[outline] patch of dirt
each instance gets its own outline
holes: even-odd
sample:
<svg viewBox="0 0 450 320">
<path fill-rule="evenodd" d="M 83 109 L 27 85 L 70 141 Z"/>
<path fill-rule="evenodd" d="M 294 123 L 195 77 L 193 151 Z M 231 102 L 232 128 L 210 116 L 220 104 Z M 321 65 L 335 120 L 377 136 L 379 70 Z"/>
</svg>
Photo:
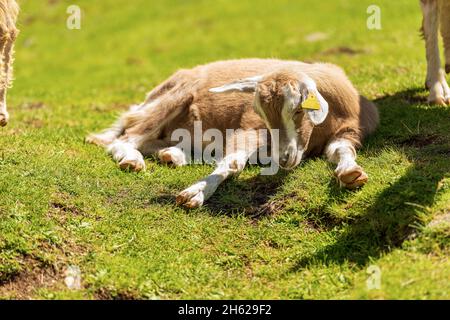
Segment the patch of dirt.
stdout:
<svg viewBox="0 0 450 320">
<path fill-rule="evenodd" d="M 45 108 L 47 106 L 43 103 L 45 102 L 41 102 L 37 101 L 39 102 L 27 102 L 20 105 L 19 108 L 23 109 L 36 110 Z"/>
<path fill-rule="evenodd" d="M 322 52 L 322 54 L 327 55 L 347 55 L 352 56 L 360 54 L 364 54 L 368 52 L 367 50 L 359 49 L 354 49 L 350 47 L 342 46 L 338 46 L 340 47 L 336 47 L 328 49 Z"/>
<path fill-rule="evenodd" d="M 117 111 L 124 112 L 128 110 L 129 110 L 130 106 L 129 104 L 119 103 L 111 103 L 113 104 L 104 105 L 100 105 L 94 104 L 89 107 L 94 111 L 99 112 L 104 112 Z"/>
<path fill-rule="evenodd" d="M 82 215 L 83 213 L 81 210 L 76 207 L 72 205 L 65 204 L 56 202 L 52 202 L 51 204 L 52 208 L 57 209 L 55 210 L 61 211 L 65 213 L 68 213 L 76 215 Z"/>
<path fill-rule="evenodd" d="M 106 288 L 102 288 L 100 289 L 99 289 L 94 293 L 95 299 L 100 300 L 136 300 L 140 299 L 139 295 L 138 294 L 131 291 L 127 291 L 127 290 L 118 292 L 112 291 Z"/>
<path fill-rule="evenodd" d="M 439 227 L 443 225 L 450 225 L 450 211 L 446 211 L 445 213 L 438 216 L 433 219 L 428 225 L 429 228 L 435 228 Z"/>
<path fill-rule="evenodd" d="M 34 15 L 24 15 L 26 16 L 22 19 L 22 23 L 27 26 L 28 26 L 32 24 L 36 21 L 37 21 L 37 17 Z"/>
<path fill-rule="evenodd" d="M 44 127 L 45 124 L 44 121 L 43 121 L 39 119 L 31 119 L 29 120 L 25 120 L 24 123 L 29 127 L 36 128 L 38 129 Z"/>
<path fill-rule="evenodd" d="M 275 216 L 285 208 L 286 204 L 285 199 L 291 198 L 296 195 L 292 194 L 267 202 L 262 202 L 252 207 L 247 210 L 247 214 L 255 220 L 259 219 L 263 217 L 271 216 Z"/>
<path fill-rule="evenodd" d="M 51 244 L 47 241 L 40 242 L 37 249 L 42 252 L 50 253 L 57 256 L 56 260 L 50 263 L 36 256 L 30 255 L 26 255 L 16 258 L 21 267 L 17 273 L 7 274 L 0 282 L 0 298 L 17 299 L 24 300 L 33 299 L 39 289 L 63 290 L 67 288 L 65 281 L 66 273 L 67 269 L 71 264 L 72 257 L 79 257 L 85 255 L 88 251 L 87 246 L 79 245 L 74 240 L 67 239 L 61 244 L 57 245 Z M 83 288 L 83 276 L 81 273 L 81 288 Z"/>
<path fill-rule="evenodd" d="M 54 201 L 49 204 L 50 207 L 48 211 L 47 216 L 52 219 L 57 221 L 60 225 L 64 226 L 66 224 L 67 220 L 71 216 L 85 216 L 84 212 L 80 210 L 80 209 L 73 205 L 57 201 Z"/>
<path fill-rule="evenodd" d="M 410 137 L 400 142 L 401 145 L 414 147 L 418 148 L 422 148 L 432 144 L 439 141 L 440 137 L 440 136 L 435 134 L 429 135 L 418 135 L 418 134 Z"/>
<path fill-rule="evenodd" d="M 11 276 L 6 280 L 0 282 L 0 297 L 5 298 L 9 298 L 25 300 L 32 299 L 36 290 L 46 288 L 54 288 L 63 285 L 63 278 L 61 273 L 53 267 L 45 265 L 41 262 L 31 257 L 24 257 L 21 262 L 23 266 L 23 271 Z"/>
<path fill-rule="evenodd" d="M 126 59 L 126 64 L 129 65 L 136 65 L 138 66 L 143 64 L 143 60 L 139 58 L 135 57 L 130 57 Z"/>
<path fill-rule="evenodd" d="M 274 215 L 284 208 L 284 199 L 270 200 L 276 193 L 282 181 L 282 178 L 278 177 L 270 179 L 260 177 L 255 180 L 251 179 L 242 184 L 240 188 L 241 193 L 248 195 L 249 203 L 241 203 L 225 202 L 222 197 L 213 196 L 206 204 L 206 206 L 214 211 L 221 212 L 243 211 L 247 215 L 254 218 L 256 220 L 261 217 L 267 215 Z"/>
</svg>

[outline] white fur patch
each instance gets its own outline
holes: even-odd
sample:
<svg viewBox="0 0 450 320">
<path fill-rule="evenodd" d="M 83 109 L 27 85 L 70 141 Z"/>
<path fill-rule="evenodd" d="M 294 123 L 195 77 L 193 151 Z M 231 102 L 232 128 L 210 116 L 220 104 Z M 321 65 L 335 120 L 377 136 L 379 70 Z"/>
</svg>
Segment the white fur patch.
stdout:
<svg viewBox="0 0 450 320">
<path fill-rule="evenodd" d="M 224 85 L 220 87 L 212 88 L 209 91 L 212 93 L 221 93 L 234 91 L 247 92 L 253 92 L 255 91 L 258 84 L 263 78 L 263 76 L 254 76 L 256 77 L 252 77 L 244 79 L 239 80 L 235 82 Z"/>
<path fill-rule="evenodd" d="M 356 152 L 351 142 L 345 139 L 337 139 L 328 145 L 326 149 L 326 154 L 329 160 L 334 163 L 338 164 L 336 171 L 338 172 L 347 170 L 357 166 L 356 161 Z"/>
<path fill-rule="evenodd" d="M 142 155 L 136 148 L 135 144 L 118 140 L 117 140 L 108 146 L 108 153 L 110 153 L 115 161 L 120 162 L 133 162 L 137 163 L 143 167 L 145 167 L 145 163 Z"/>
<path fill-rule="evenodd" d="M 194 208 L 202 206 L 204 202 L 212 196 L 222 182 L 232 175 L 237 175 L 243 170 L 248 159 L 248 154 L 242 150 L 238 152 L 234 153 L 227 156 L 220 162 L 212 174 L 181 192 L 177 198 L 177 202 L 189 208 Z"/>
<path fill-rule="evenodd" d="M 160 160 L 163 162 L 169 162 L 176 166 L 183 166 L 188 164 L 186 155 L 185 154 L 181 148 L 175 147 L 170 147 L 159 151 L 158 155 Z"/>
</svg>

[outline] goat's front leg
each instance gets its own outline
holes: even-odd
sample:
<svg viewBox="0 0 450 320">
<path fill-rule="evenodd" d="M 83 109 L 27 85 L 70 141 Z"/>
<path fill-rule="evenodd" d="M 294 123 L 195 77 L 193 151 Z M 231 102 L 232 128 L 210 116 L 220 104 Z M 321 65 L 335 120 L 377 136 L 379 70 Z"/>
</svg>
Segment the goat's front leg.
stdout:
<svg viewBox="0 0 450 320">
<path fill-rule="evenodd" d="M 118 162 L 121 169 L 126 170 L 131 170 L 137 172 L 145 170 L 145 162 L 142 153 L 138 149 L 139 142 L 139 138 L 137 136 L 136 138 L 122 137 L 123 138 L 117 139 L 110 144 L 107 149 L 112 156 L 114 160 Z"/>
<path fill-rule="evenodd" d="M 223 160 L 219 162 L 217 167 L 212 174 L 203 179 L 180 193 L 177 197 L 177 204 L 182 205 L 188 208 L 196 208 L 202 206 L 204 202 L 212 196 L 217 189 L 219 185 L 231 176 L 240 174 L 245 167 L 250 155 L 245 151 L 237 151 L 237 152 L 227 155 Z"/>
<path fill-rule="evenodd" d="M 339 181 L 341 187 L 344 187 L 349 189 L 353 189 L 363 186 L 368 180 L 368 176 L 356 162 L 356 151 L 351 141 L 344 138 L 333 140 L 325 149 L 328 160 L 338 165 L 335 171 L 335 174 Z"/>
<path fill-rule="evenodd" d="M 427 72 L 426 87 L 431 90 L 428 99 L 429 102 L 443 105 L 450 102 L 450 89 L 446 81 L 445 73 L 441 66 L 438 36 L 439 24 L 439 18 L 438 1 L 430 0 L 422 0 L 421 5 L 423 13 L 423 31 L 426 44 L 426 54 L 428 67 Z"/>
</svg>

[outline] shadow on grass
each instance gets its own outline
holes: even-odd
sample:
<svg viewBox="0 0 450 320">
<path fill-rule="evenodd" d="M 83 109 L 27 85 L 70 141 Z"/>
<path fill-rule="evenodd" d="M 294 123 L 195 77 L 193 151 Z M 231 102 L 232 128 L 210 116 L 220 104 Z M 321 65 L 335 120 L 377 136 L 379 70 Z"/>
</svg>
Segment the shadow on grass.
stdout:
<svg viewBox="0 0 450 320">
<path fill-rule="evenodd" d="M 419 107 L 424 102 L 419 96 L 420 90 L 407 90 L 391 96 L 386 96 L 376 100 L 381 116 L 381 124 L 378 133 L 370 139 L 371 151 L 380 152 L 387 146 L 392 146 L 401 150 L 413 164 L 401 178 L 378 195 L 374 204 L 365 211 L 358 219 L 351 222 L 346 231 L 336 239 L 334 243 L 309 256 L 304 257 L 295 265 L 294 269 L 300 269 L 312 264 L 322 263 L 342 263 L 346 261 L 361 266 L 367 264 L 371 258 L 379 257 L 383 253 L 401 245 L 414 229 L 414 225 L 421 222 L 416 211 L 433 205 L 438 189 L 439 182 L 450 173 L 450 108 L 438 107 Z M 344 197 L 340 192 L 333 188 L 330 192 L 338 199 Z"/>
<path fill-rule="evenodd" d="M 247 179 L 233 179 L 220 186 L 220 197 L 218 193 L 206 202 L 205 207 L 209 209 L 213 214 L 223 214 L 230 215 L 243 213 L 247 216 L 257 219 L 263 216 L 268 216 L 279 210 L 281 205 L 278 201 L 270 202 L 270 199 L 275 195 L 289 173 L 285 171 L 280 171 L 276 176 L 267 176 L 257 175 Z"/>
<path fill-rule="evenodd" d="M 424 106 L 425 100 L 422 96 L 423 90 L 413 89 L 380 98 L 375 101 L 379 108 L 381 117 L 381 123 L 377 133 L 368 140 L 366 145 L 370 145 L 370 153 L 375 155 L 390 147 L 397 149 L 406 155 L 412 164 L 405 174 L 376 197 L 375 203 L 357 218 L 348 222 L 347 230 L 332 244 L 297 262 L 293 270 L 300 269 L 312 264 L 342 263 L 347 261 L 359 266 L 365 265 L 370 259 L 401 245 L 414 229 L 414 225 L 421 222 L 417 211 L 433 205 L 438 189 L 439 182 L 450 173 L 450 108 L 437 106 Z M 275 176 L 255 176 L 249 179 L 232 179 L 220 186 L 220 192 L 209 199 L 205 206 L 212 214 L 223 215 L 245 214 L 255 218 L 270 215 L 283 209 L 283 200 L 269 201 L 275 195 L 289 173 L 281 171 Z M 333 182 L 329 186 L 330 201 L 343 201 L 351 195 L 347 191 L 343 191 Z M 343 221 L 324 218 L 320 221 L 327 221 L 321 230 L 330 230 Z M 174 196 L 158 199 L 164 202 L 174 203 Z"/>
<path fill-rule="evenodd" d="M 280 171 L 276 176 L 266 176 L 256 175 L 246 179 L 241 177 L 231 178 L 219 186 L 219 191 L 206 201 L 203 208 L 209 211 L 210 215 L 225 215 L 230 217 L 243 214 L 256 220 L 263 216 L 268 216 L 280 209 L 281 203 L 269 200 L 277 193 L 280 186 L 282 186 L 285 178 L 289 173 L 285 171 Z M 176 192 L 171 191 L 166 193 L 161 193 L 149 201 L 153 203 L 176 206 Z M 192 212 L 192 209 L 177 206 L 184 209 L 186 213 Z M 211 166 L 211 172 L 214 167 Z"/>
</svg>

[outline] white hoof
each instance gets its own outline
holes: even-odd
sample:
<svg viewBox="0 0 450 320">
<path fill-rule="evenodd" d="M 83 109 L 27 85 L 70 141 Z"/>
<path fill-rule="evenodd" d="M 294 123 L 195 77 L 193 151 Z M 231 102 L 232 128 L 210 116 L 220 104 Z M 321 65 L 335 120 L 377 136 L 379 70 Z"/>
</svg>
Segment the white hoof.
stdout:
<svg viewBox="0 0 450 320">
<path fill-rule="evenodd" d="M 159 151 L 158 156 L 161 162 L 167 164 L 171 164 L 177 167 L 187 165 L 187 160 L 185 155 L 181 149 L 176 147 L 171 147 Z"/>
<path fill-rule="evenodd" d="M 9 120 L 9 115 L 7 111 L 3 111 L 5 112 L 0 113 L 0 126 L 3 127 L 7 125 Z"/>
<path fill-rule="evenodd" d="M 206 182 L 199 182 L 188 188 L 183 191 L 177 196 L 176 201 L 178 205 L 182 205 L 190 209 L 195 208 L 201 207 L 206 199 L 205 191 L 206 187 Z"/>
</svg>

